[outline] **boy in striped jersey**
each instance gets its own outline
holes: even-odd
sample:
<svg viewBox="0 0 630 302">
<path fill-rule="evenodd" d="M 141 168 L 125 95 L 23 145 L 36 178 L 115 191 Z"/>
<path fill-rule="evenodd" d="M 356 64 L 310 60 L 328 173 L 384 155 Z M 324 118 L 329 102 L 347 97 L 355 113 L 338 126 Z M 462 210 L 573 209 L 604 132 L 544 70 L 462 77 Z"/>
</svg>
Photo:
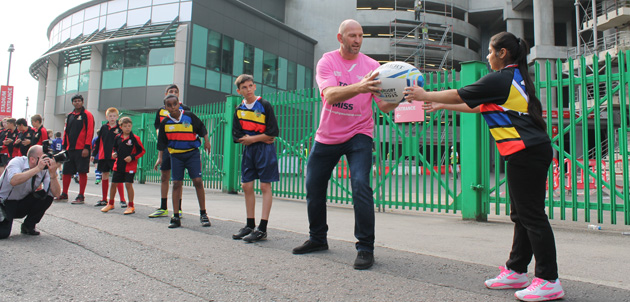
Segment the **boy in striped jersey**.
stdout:
<svg viewBox="0 0 630 302">
<path fill-rule="evenodd" d="M 173 183 L 172 197 L 174 214 L 170 222 L 169 228 L 176 228 L 181 226 L 179 211 L 180 207 L 179 201 L 182 191 L 182 187 L 184 175 L 186 169 L 195 187 L 200 209 L 200 219 L 202 226 L 207 227 L 211 225 L 205 209 L 205 194 L 202 181 L 201 161 L 199 148 L 201 144 L 199 137 L 204 137 L 204 148 L 209 154 L 211 148 L 206 128 L 202 121 L 192 112 L 185 110 L 180 107 L 179 98 L 174 95 L 167 95 L 164 100 L 165 108 L 169 113 L 167 117 L 160 123 L 157 146 L 159 151 L 158 158 L 156 165 L 160 165 L 163 153 L 166 149 L 171 155 L 171 179 Z"/>
<path fill-rule="evenodd" d="M 237 92 L 244 97 L 242 103 L 236 108 L 232 131 L 234 142 L 244 145 L 242 160 L 241 177 L 246 206 L 247 224 L 231 237 L 235 239 L 242 239 L 246 242 L 250 243 L 265 239 L 267 235 L 267 225 L 272 204 L 272 193 L 271 182 L 277 182 L 279 178 L 278 164 L 274 142 L 279 133 L 277 122 L 272 106 L 269 102 L 255 95 L 256 86 L 251 75 L 243 74 L 236 79 Z M 254 179 L 260 179 L 260 187 L 263 196 L 262 215 L 259 226 L 255 229 L 255 207 L 256 199 L 254 193 Z"/>
</svg>

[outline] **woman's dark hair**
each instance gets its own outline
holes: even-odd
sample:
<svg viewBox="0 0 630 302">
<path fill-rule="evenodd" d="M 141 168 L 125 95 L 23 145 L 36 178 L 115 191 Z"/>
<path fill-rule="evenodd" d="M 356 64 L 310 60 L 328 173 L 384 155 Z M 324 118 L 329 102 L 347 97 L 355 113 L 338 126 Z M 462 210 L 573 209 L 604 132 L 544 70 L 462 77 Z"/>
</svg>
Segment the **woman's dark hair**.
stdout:
<svg viewBox="0 0 630 302">
<path fill-rule="evenodd" d="M 513 63 L 517 65 L 525 84 L 526 91 L 529 98 L 528 113 L 534 121 L 542 130 L 546 130 L 546 123 L 542 116 L 542 105 L 536 94 L 533 82 L 529 75 L 528 71 L 527 56 L 529 51 L 529 47 L 526 41 L 517 37 L 513 34 L 508 32 L 501 32 L 492 36 L 490 43 L 491 47 L 497 51 L 503 48 L 507 50 Z"/>
</svg>

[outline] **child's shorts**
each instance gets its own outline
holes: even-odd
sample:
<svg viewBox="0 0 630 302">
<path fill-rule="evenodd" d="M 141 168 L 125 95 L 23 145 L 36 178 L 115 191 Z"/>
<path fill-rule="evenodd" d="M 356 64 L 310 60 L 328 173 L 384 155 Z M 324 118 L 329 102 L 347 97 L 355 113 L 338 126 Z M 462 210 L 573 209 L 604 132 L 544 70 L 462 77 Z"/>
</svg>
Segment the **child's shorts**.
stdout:
<svg viewBox="0 0 630 302">
<path fill-rule="evenodd" d="M 135 173 L 125 172 L 114 171 L 113 174 L 112 179 L 112 183 L 133 183 L 134 179 Z"/>
<path fill-rule="evenodd" d="M 243 153 L 241 171 L 241 179 L 243 184 L 259 178 L 260 182 L 267 183 L 275 182 L 279 181 L 279 176 L 278 163 L 274 144 L 268 144 L 259 142 L 245 147 Z"/>
<path fill-rule="evenodd" d="M 107 173 L 113 171 L 115 160 L 113 159 L 100 159 L 102 160 L 98 160 L 97 166 L 97 170 L 98 170 L 101 172 Z"/>
<path fill-rule="evenodd" d="M 199 149 L 193 149 L 195 150 L 184 153 L 178 153 L 170 154 L 171 160 L 171 180 L 176 181 L 182 181 L 184 178 L 184 173 L 186 169 L 191 180 L 202 176 L 201 162 L 200 153 Z"/>
</svg>

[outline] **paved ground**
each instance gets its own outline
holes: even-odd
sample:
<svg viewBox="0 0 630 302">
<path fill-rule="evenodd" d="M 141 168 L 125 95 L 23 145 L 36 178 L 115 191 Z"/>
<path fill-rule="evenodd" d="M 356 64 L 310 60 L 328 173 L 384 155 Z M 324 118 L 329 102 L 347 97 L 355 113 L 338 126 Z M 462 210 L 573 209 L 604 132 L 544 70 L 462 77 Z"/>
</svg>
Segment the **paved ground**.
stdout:
<svg viewBox="0 0 630 302">
<path fill-rule="evenodd" d="M 230 236 L 244 224 L 244 196 L 207 191 L 208 207 L 212 228 L 200 227 L 194 190 L 185 187 L 183 228 L 167 229 L 168 218 L 148 219 L 147 215 L 159 204 L 159 185 L 136 185 L 136 215 L 124 216 L 120 208 L 104 215 L 93 206 L 100 191 L 99 187 L 89 184 L 86 205 L 54 203 L 38 227 L 43 235 L 34 237 L 19 234 L 19 221 L 15 221 L 12 236 L 0 242 L 0 301 L 165 301 L 170 300 L 195 301 L 514 301 L 512 290 L 492 291 L 483 287 L 483 280 L 496 275 L 498 266 L 505 262 L 511 244 L 512 224 L 504 217 L 491 217 L 488 223 L 462 221 L 459 215 L 404 212 L 377 213 L 376 264 L 369 272 L 351 269 L 354 258 L 353 218 L 351 207 L 329 205 L 330 251 L 306 255 L 291 255 L 291 249 L 306 240 L 308 227 L 304 201 L 275 199 L 270 222 L 268 240 L 252 244 L 232 240 Z M 585 223 L 553 221 L 557 242 L 560 276 L 567 293 L 565 301 L 630 301 L 630 263 L 630 237 L 620 233 L 630 231 L 628 226 L 605 226 L 602 231 L 588 231 Z M 75 197 L 77 185 L 72 183 L 70 197 Z"/>
</svg>

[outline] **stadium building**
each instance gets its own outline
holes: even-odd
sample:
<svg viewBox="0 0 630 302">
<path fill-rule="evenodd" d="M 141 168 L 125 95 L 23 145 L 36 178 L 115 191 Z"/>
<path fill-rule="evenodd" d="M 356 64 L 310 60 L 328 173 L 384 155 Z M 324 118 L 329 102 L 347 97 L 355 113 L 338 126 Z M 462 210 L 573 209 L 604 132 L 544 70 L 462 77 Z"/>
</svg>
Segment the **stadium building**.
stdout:
<svg viewBox="0 0 630 302">
<path fill-rule="evenodd" d="M 462 61 L 485 60 L 489 38 L 497 32 L 508 30 L 524 38 L 533 46 L 530 61 L 567 57 L 568 47 L 576 45 L 576 13 L 573 1 L 550 0 L 358 0 L 354 1 L 320 0 L 94 0 L 73 8 L 58 16 L 46 30 L 51 47 L 29 67 L 31 75 L 39 81 L 37 112 L 44 113 L 46 127 L 53 129 L 63 129 L 64 115 L 73 110 L 69 98 L 76 93 L 84 94 L 86 108 L 94 113 L 97 122 L 104 119 L 104 110 L 112 106 L 120 109 L 150 111 L 161 106 L 165 86 L 173 82 L 179 86 L 185 104 L 194 105 L 223 101 L 226 95 L 236 93 L 233 81 L 241 73 L 253 73 L 260 94 L 314 87 L 314 66 L 323 53 L 339 47 L 335 35 L 341 20 L 352 18 L 363 24 L 365 36 L 362 52 L 382 62 L 398 60 L 413 63 L 425 72 L 458 69 Z M 419 15 L 414 14 L 414 7 L 419 5 Z"/>
</svg>

